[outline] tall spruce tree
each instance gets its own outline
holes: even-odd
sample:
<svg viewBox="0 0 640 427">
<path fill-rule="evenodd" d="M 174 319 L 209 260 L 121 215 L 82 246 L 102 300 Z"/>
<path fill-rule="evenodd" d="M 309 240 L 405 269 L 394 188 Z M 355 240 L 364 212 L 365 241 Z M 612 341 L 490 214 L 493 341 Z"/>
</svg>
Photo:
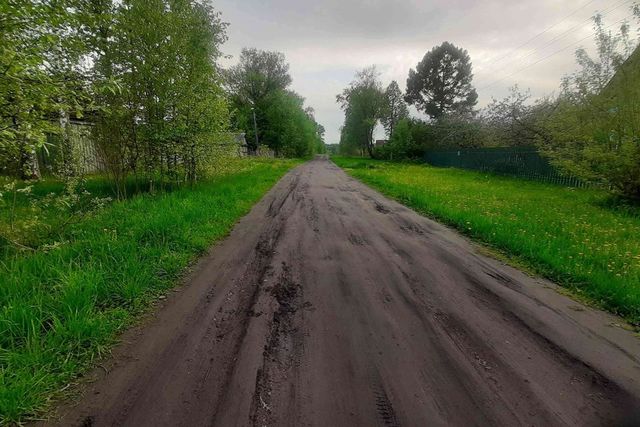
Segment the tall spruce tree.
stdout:
<svg viewBox="0 0 640 427">
<path fill-rule="evenodd" d="M 466 50 L 459 48 L 448 42 L 444 42 L 427 53 L 422 61 L 418 63 L 416 69 L 410 69 L 407 81 L 406 101 L 431 117 L 436 119 L 448 114 L 465 115 L 471 114 L 478 98 L 476 90 L 472 87 L 472 66 L 470 58 Z"/>
</svg>

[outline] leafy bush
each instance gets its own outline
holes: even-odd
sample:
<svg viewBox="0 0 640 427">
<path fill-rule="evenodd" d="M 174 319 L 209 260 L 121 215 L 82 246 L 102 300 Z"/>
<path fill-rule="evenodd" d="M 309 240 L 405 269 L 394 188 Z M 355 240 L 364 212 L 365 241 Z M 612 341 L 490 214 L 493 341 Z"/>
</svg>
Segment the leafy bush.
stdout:
<svg viewBox="0 0 640 427">
<path fill-rule="evenodd" d="M 563 83 L 563 91 L 552 114 L 547 117 L 544 124 L 551 137 L 542 144 L 543 149 L 552 159 L 555 164 L 586 180 L 602 182 L 626 197 L 640 200 L 640 49 L 632 53 L 632 46 L 628 34 L 629 26 L 623 25 L 619 33 L 613 34 L 605 28 L 599 16 L 594 18 L 599 57 L 592 59 L 583 49 L 577 50 L 577 59 L 581 69 L 574 74 L 566 77 Z"/>
<path fill-rule="evenodd" d="M 638 123 L 640 116 L 636 116 L 629 121 L 623 118 L 628 108 L 633 116 L 638 114 L 638 107 L 619 101 L 623 98 L 618 98 L 617 108 L 603 105 L 603 110 L 594 107 L 595 101 L 587 105 L 577 105 L 565 102 L 561 102 L 556 115 L 548 121 L 548 127 L 553 136 L 551 143 L 542 146 L 544 151 L 549 156 L 554 164 L 587 181 L 599 182 L 625 197 L 640 200 L 640 143 L 637 130 L 631 128 L 633 122 Z"/>
<path fill-rule="evenodd" d="M 376 147 L 375 156 L 377 158 L 393 160 L 401 160 L 408 159 L 414 150 L 413 138 L 412 136 L 410 123 L 408 119 L 401 119 L 396 125 L 389 142 L 381 147 Z"/>
<path fill-rule="evenodd" d="M 48 134 L 57 132 L 61 129 L 53 117 L 58 117 L 61 111 L 77 115 L 88 102 L 86 87 L 86 69 L 81 66 L 81 58 L 87 51 L 87 39 L 81 30 L 83 17 L 79 9 L 79 1 L 66 0 L 62 1 L 0 1 L 0 111 L 0 173 L 9 173 L 24 179 L 38 178 L 39 173 L 35 155 L 36 150 L 44 145 Z"/>
<path fill-rule="evenodd" d="M 109 196 L 93 196 L 87 189 L 86 180 L 78 177 L 70 177 L 64 181 L 40 182 L 23 182 L 12 180 L 5 183 L 0 190 L 0 258 L 16 251 L 35 251 L 43 249 L 48 250 L 59 245 L 62 237 L 67 229 L 84 218 L 99 210 L 112 200 Z"/>
</svg>

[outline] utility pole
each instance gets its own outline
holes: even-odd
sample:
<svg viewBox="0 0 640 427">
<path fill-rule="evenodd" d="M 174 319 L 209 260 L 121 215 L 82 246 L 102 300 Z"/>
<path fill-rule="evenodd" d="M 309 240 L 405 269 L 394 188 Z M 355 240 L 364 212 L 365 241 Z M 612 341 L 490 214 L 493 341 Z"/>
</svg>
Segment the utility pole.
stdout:
<svg viewBox="0 0 640 427">
<path fill-rule="evenodd" d="M 256 116 L 255 112 L 255 109 L 252 105 L 251 109 L 253 117 L 254 130 L 255 140 L 255 149 L 257 153 L 257 151 L 259 147 L 259 143 L 257 125 Z"/>
</svg>

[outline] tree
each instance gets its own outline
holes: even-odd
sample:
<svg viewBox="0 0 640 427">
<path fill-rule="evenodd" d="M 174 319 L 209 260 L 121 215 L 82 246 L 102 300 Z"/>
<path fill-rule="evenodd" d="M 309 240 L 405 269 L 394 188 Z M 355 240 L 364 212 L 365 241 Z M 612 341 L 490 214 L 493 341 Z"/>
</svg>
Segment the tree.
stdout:
<svg viewBox="0 0 640 427">
<path fill-rule="evenodd" d="M 317 134 L 320 139 L 320 140 L 324 142 L 325 134 L 326 134 L 326 130 L 324 126 L 320 124 L 317 124 Z"/>
<path fill-rule="evenodd" d="M 448 114 L 469 115 L 473 112 L 473 108 L 477 102 L 477 94 L 472 85 L 473 78 L 471 61 L 467 51 L 457 47 L 447 41 L 427 53 L 421 62 L 417 64 L 416 70 L 410 69 L 407 81 L 406 101 L 431 117 L 436 119 Z"/>
<path fill-rule="evenodd" d="M 403 160 L 409 158 L 414 151 L 415 151 L 411 129 L 411 124 L 409 119 L 404 118 L 399 121 L 388 143 L 378 149 L 380 156 L 391 160 Z"/>
<path fill-rule="evenodd" d="M 341 150 L 344 146 L 344 153 L 357 149 L 374 157 L 374 144 L 373 137 L 376 125 L 382 116 L 385 106 L 385 99 L 376 68 L 372 66 L 359 71 L 352 83 L 337 96 L 337 101 L 345 113 L 345 121 L 341 133 Z"/>
<path fill-rule="evenodd" d="M 554 108 L 553 103 L 547 98 L 542 98 L 533 103 L 529 102 L 531 96 L 529 91 L 522 92 L 516 84 L 506 97 L 500 100 L 494 99 L 481 114 L 490 134 L 490 138 L 494 144 L 503 146 L 534 145 L 541 141 L 549 141 L 550 136 L 542 124 L 544 119 Z"/>
<path fill-rule="evenodd" d="M 594 16 L 594 23 L 598 57 L 592 58 L 581 48 L 575 54 L 580 68 L 577 72 L 566 77 L 563 82 L 563 90 L 557 100 L 553 112 L 547 116 L 544 124 L 551 137 L 542 143 L 541 148 L 551 158 L 553 163 L 583 179 L 604 183 L 626 197 L 640 199 L 640 144 L 638 138 L 640 129 L 640 48 L 632 52 L 628 25 L 624 24 L 616 34 L 606 30 L 599 16 Z"/>
<path fill-rule="evenodd" d="M 197 0 L 126 0 L 106 7 L 97 32 L 97 44 L 102 46 L 95 61 L 94 91 L 101 107 L 97 117 L 94 135 L 119 195 L 123 195 L 127 176 L 131 174 L 136 177 L 136 181 L 148 186 L 168 180 L 174 183 L 194 182 L 202 170 L 209 151 L 202 146 L 212 143 L 216 133 L 227 128 L 229 116 L 216 61 L 220 56 L 219 46 L 226 40 L 226 25 L 211 7 Z M 105 91 L 99 88 L 110 80 L 116 81 L 118 89 Z"/>
<path fill-rule="evenodd" d="M 289 71 L 289 65 L 286 61 L 284 54 L 277 52 L 263 51 L 253 48 L 244 48 L 241 53 L 238 64 L 226 71 L 226 83 L 230 93 L 241 103 L 258 104 L 266 97 L 280 90 L 286 90 L 292 81 Z"/>
<path fill-rule="evenodd" d="M 304 98 L 288 89 L 292 81 L 288 72 L 289 68 L 283 53 L 262 51 L 251 48 L 244 48 L 241 54 L 239 63 L 225 72 L 226 84 L 236 111 L 235 116 L 235 125 L 247 133 L 249 143 L 253 145 L 255 140 L 253 117 L 255 113 L 259 141 L 273 150 L 275 154 L 290 157 L 305 157 L 322 150 L 320 137 L 318 133 L 318 125 L 315 120 L 313 107 L 304 107 Z"/>
<path fill-rule="evenodd" d="M 315 116 L 315 110 L 311 107 L 306 107 L 305 111 L 310 121 L 314 124 L 315 130 L 315 146 L 314 153 L 318 154 L 322 154 L 326 153 L 326 148 L 324 139 L 326 131 L 325 127 L 317 122 Z"/>
<path fill-rule="evenodd" d="M 79 58 L 86 53 L 85 41 L 80 32 L 74 29 L 82 26 L 79 12 L 82 2 L 67 0 L 52 2 L 18 1 L 0 2 L 0 172 L 11 173 L 23 178 L 36 178 L 39 174 L 35 157 L 35 151 L 45 145 L 47 135 L 61 131 L 55 119 L 63 114 L 80 114 L 87 101 L 85 92 L 83 70 L 79 65 Z"/>
<path fill-rule="evenodd" d="M 387 133 L 388 137 L 392 136 L 396 126 L 399 121 L 408 117 L 408 109 L 402 93 L 397 82 L 393 80 L 386 89 L 384 94 L 386 103 L 381 120 L 382 123 Z"/>
<path fill-rule="evenodd" d="M 247 141 L 252 150 L 257 150 L 256 140 L 267 145 L 274 145 L 265 140 L 265 134 L 268 124 L 265 116 L 265 112 L 269 103 L 268 99 L 278 99 L 274 94 L 287 90 L 292 80 L 289 74 L 289 66 L 283 54 L 279 52 L 262 51 L 254 48 L 243 48 L 238 63 L 225 71 L 225 84 L 236 113 L 234 117 L 234 125 L 239 129 L 243 129 L 247 135 Z M 257 125 L 254 129 L 254 115 Z M 254 133 L 257 127 L 257 135 Z"/>
<path fill-rule="evenodd" d="M 633 52 L 635 45 L 630 38 L 630 27 L 626 22 L 621 25 L 617 34 L 608 31 L 603 23 L 601 15 L 597 14 L 593 18 L 595 38 L 597 47 L 597 58 L 591 58 L 584 48 L 577 49 L 575 53 L 577 63 L 580 67 L 579 71 L 565 77 L 562 84 L 564 96 L 576 96 L 585 101 L 590 95 L 601 93 Z M 636 15 L 640 14 L 640 9 L 633 7 Z"/>
<path fill-rule="evenodd" d="M 276 91 L 266 99 L 264 113 L 264 143 L 272 149 L 277 156 L 294 157 L 306 157 L 318 152 L 320 140 L 317 133 L 317 123 L 309 113 L 309 109 L 304 109 L 304 98 L 292 91 Z"/>
</svg>

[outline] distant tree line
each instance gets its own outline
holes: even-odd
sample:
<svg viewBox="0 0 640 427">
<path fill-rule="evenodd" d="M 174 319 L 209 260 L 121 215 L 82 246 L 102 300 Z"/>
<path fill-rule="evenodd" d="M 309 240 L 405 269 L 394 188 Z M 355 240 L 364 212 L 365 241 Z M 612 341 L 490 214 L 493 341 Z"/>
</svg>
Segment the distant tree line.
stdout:
<svg viewBox="0 0 640 427">
<path fill-rule="evenodd" d="M 402 160 L 422 158 L 426 150 L 460 147 L 481 147 L 527 145 L 535 146 L 557 167 L 587 181 L 601 183 L 625 197 L 640 199 L 640 53 L 630 35 L 630 26 L 625 22 L 617 33 L 609 31 L 599 16 L 594 16 L 594 25 L 597 57 L 591 58 L 583 48 L 575 53 L 580 70 L 564 78 L 558 94 L 531 102 L 529 92 L 514 86 L 506 98 L 492 101 L 485 109 L 477 110 L 477 94 L 472 84 L 473 75 L 471 61 L 467 51 L 446 42 L 428 52 L 416 67 L 409 71 L 404 97 L 395 81 L 384 89 L 374 66 L 358 72 L 353 82 L 337 98 L 345 114 L 340 143 L 340 152 L 344 154 L 366 154 L 372 157 Z M 384 126 L 389 140 L 387 144 L 376 148 L 373 138 L 375 128 L 379 123 Z M 427 116 L 427 120 L 409 117 L 406 104 L 411 105 Z"/>
<path fill-rule="evenodd" d="M 276 155 L 282 155 L 292 157 L 304 157 L 315 153 L 324 152 L 324 127 L 316 122 L 313 108 L 304 108 L 304 99 L 290 88 L 292 81 L 284 55 L 277 52 L 260 51 L 256 49 L 243 49 L 238 64 L 230 68 L 226 73 L 226 82 L 233 109 L 233 120 L 236 127 L 247 130 L 247 140 L 252 150 L 258 149 L 257 144 L 263 145 L 274 151 Z"/>
<path fill-rule="evenodd" d="M 238 65 L 227 71 L 220 69 L 221 46 L 226 40 L 227 25 L 207 0 L 10 0 L 0 2 L 0 173 L 27 179 L 37 178 L 39 174 L 35 153 L 47 145 L 53 134 L 60 146 L 62 163 L 55 171 L 62 176 L 78 175 L 73 163 L 73 149 L 64 145 L 68 139 L 66 129 L 71 121 L 91 123 L 91 133 L 109 174 L 119 193 L 126 191 L 126 181 L 133 179 L 143 187 L 194 182 L 207 174 L 211 165 L 213 148 L 222 132 L 247 131 L 249 141 L 254 141 L 251 107 L 255 109 L 259 141 L 281 156 L 307 156 L 322 149 L 323 128 L 313 119 L 313 110 L 304 107 L 302 98 L 290 90 L 291 77 L 281 54 L 250 49 L 243 51 Z"/>
<path fill-rule="evenodd" d="M 476 113 L 474 107 L 477 102 L 477 94 L 471 83 L 472 79 L 472 71 L 471 62 L 467 51 L 446 42 L 427 53 L 416 69 L 409 72 L 406 95 L 402 93 L 397 82 L 393 80 L 385 89 L 380 81 L 375 67 L 369 67 L 357 73 L 354 80 L 337 98 L 345 114 L 345 121 L 342 128 L 340 146 L 343 153 L 366 153 L 373 157 L 386 157 L 398 159 L 420 157 L 429 146 L 445 144 L 448 137 L 456 127 L 464 127 L 472 121 Z M 384 127 L 391 143 L 381 147 L 375 147 L 373 138 L 375 129 L 380 122 Z M 408 105 L 412 105 L 429 117 L 430 121 L 422 121 L 409 116 Z"/>
</svg>

